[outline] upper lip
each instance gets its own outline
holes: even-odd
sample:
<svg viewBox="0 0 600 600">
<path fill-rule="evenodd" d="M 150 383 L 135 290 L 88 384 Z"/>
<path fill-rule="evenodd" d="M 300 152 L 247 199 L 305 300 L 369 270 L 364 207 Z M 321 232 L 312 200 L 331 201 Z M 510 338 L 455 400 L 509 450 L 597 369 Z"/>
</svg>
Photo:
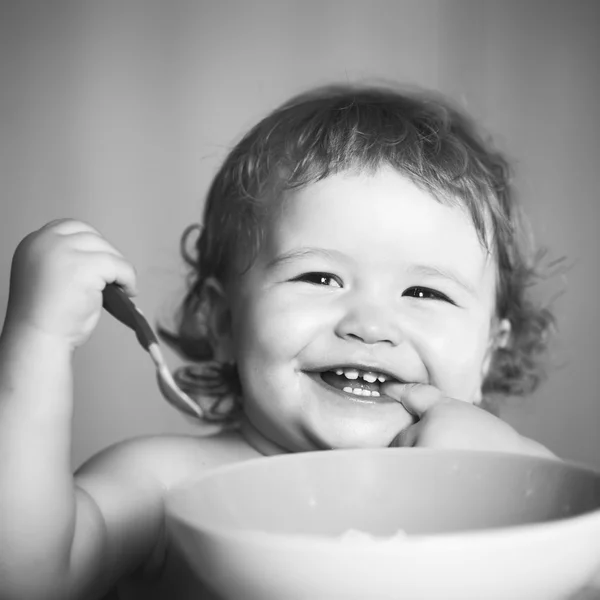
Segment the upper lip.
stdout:
<svg viewBox="0 0 600 600">
<path fill-rule="evenodd" d="M 355 369 L 359 371 L 376 373 L 385 375 L 388 379 L 401 383 L 407 383 L 404 379 L 390 369 L 382 366 L 371 363 L 347 362 L 340 362 L 309 369 L 309 371 L 315 372 L 334 371 L 337 369 Z"/>
</svg>

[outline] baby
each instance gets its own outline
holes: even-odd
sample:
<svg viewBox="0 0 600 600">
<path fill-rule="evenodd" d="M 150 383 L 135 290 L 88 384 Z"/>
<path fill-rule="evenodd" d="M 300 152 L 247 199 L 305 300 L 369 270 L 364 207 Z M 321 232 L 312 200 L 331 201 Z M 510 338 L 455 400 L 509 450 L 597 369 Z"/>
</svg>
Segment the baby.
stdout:
<svg viewBox="0 0 600 600">
<path fill-rule="evenodd" d="M 542 376 L 541 359 L 553 315 L 533 303 L 526 292 L 536 272 L 523 218 L 512 193 L 506 160 L 476 133 L 471 121 L 434 95 L 404 94 L 391 89 L 342 86 L 315 90 L 289 101 L 254 127 L 229 154 L 211 186 L 194 256 L 187 256 L 194 274 L 174 332 L 163 331 L 164 338 L 197 363 L 180 370 L 178 381 L 224 429 L 218 436 L 151 436 L 118 444 L 93 457 L 73 476 L 70 470 L 73 351 L 90 337 L 102 312 L 102 289 L 114 281 L 133 297 L 137 287 L 134 267 L 92 226 L 73 220 L 54 221 L 23 239 L 13 259 L 9 304 L 0 343 L 0 595 L 1 599 L 101 598 L 118 584 L 123 597 L 176 598 L 176 588 L 193 589 L 168 543 L 163 502 L 170 490 L 219 465 L 275 453 L 362 447 L 415 446 L 485 450 L 553 456 L 544 446 L 522 436 L 488 410 L 495 397 L 531 393 Z M 198 582 L 193 583 L 194 598 L 202 597 Z"/>
</svg>

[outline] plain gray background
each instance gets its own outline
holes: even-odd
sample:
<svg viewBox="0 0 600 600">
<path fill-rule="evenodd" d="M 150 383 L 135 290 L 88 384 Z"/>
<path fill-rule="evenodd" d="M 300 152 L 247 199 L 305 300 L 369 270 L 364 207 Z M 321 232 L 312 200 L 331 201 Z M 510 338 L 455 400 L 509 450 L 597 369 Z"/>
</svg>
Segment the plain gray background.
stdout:
<svg viewBox="0 0 600 600">
<path fill-rule="evenodd" d="M 467 0 L 313 1 L 56 1 L 48 2 L 2 2 L 0 12 L 0 312 L 6 305 L 11 255 L 22 237 L 53 218 L 68 216 L 91 222 L 138 267 L 140 292 L 137 302 L 151 319 L 170 313 L 182 293 L 185 272 L 178 254 L 179 237 L 185 226 L 200 219 L 203 198 L 212 177 L 229 148 L 259 118 L 292 95 L 310 86 L 334 81 L 387 80 L 442 90 L 479 119 L 517 163 L 517 180 L 539 241 L 551 248 L 553 257 L 566 255 L 573 264 L 567 276 L 537 292 L 551 297 L 563 286 L 566 291 L 556 302 L 560 337 L 553 356 L 558 366 L 534 398 L 507 405 L 503 415 L 521 431 L 543 442 L 559 455 L 600 467 L 600 406 L 597 381 L 599 368 L 598 296 L 600 291 L 599 208 L 600 3 L 591 1 L 513 0 L 497 2 Z M 158 396 L 151 360 L 137 345 L 130 331 L 104 317 L 90 342 L 77 352 L 73 460 L 75 466 L 104 446 L 130 436 L 147 433 L 198 431 Z"/>
</svg>

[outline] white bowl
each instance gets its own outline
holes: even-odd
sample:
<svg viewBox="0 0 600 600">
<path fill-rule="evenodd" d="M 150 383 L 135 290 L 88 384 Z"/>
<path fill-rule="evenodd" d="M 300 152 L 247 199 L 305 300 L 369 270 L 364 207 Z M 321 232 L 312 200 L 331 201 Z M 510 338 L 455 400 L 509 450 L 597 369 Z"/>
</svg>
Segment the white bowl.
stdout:
<svg viewBox="0 0 600 600">
<path fill-rule="evenodd" d="M 388 448 L 300 453 L 253 460 L 214 470 L 193 484 L 173 492 L 166 505 L 171 541 L 185 558 L 190 568 L 223 600 L 453 600 L 549 600 L 571 598 L 600 568 L 600 474 L 584 467 L 555 460 L 496 453 Z M 354 536 L 349 530 L 357 530 L 370 535 Z"/>
</svg>

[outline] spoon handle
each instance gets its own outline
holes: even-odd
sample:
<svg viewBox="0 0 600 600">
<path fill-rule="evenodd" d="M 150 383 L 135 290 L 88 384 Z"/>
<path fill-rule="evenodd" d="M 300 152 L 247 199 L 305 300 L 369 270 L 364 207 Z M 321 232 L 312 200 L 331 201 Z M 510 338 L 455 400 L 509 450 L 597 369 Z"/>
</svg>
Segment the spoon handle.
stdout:
<svg viewBox="0 0 600 600">
<path fill-rule="evenodd" d="M 123 290 L 116 284 L 107 284 L 103 291 L 103 306 L 106 311 L 122 323 L 134 331 L 139 342 L 145 350 L 149 351 L 151 345 L 159 343 L 154 332 L 146 319 L 143 315 Z"/>
</svg>

